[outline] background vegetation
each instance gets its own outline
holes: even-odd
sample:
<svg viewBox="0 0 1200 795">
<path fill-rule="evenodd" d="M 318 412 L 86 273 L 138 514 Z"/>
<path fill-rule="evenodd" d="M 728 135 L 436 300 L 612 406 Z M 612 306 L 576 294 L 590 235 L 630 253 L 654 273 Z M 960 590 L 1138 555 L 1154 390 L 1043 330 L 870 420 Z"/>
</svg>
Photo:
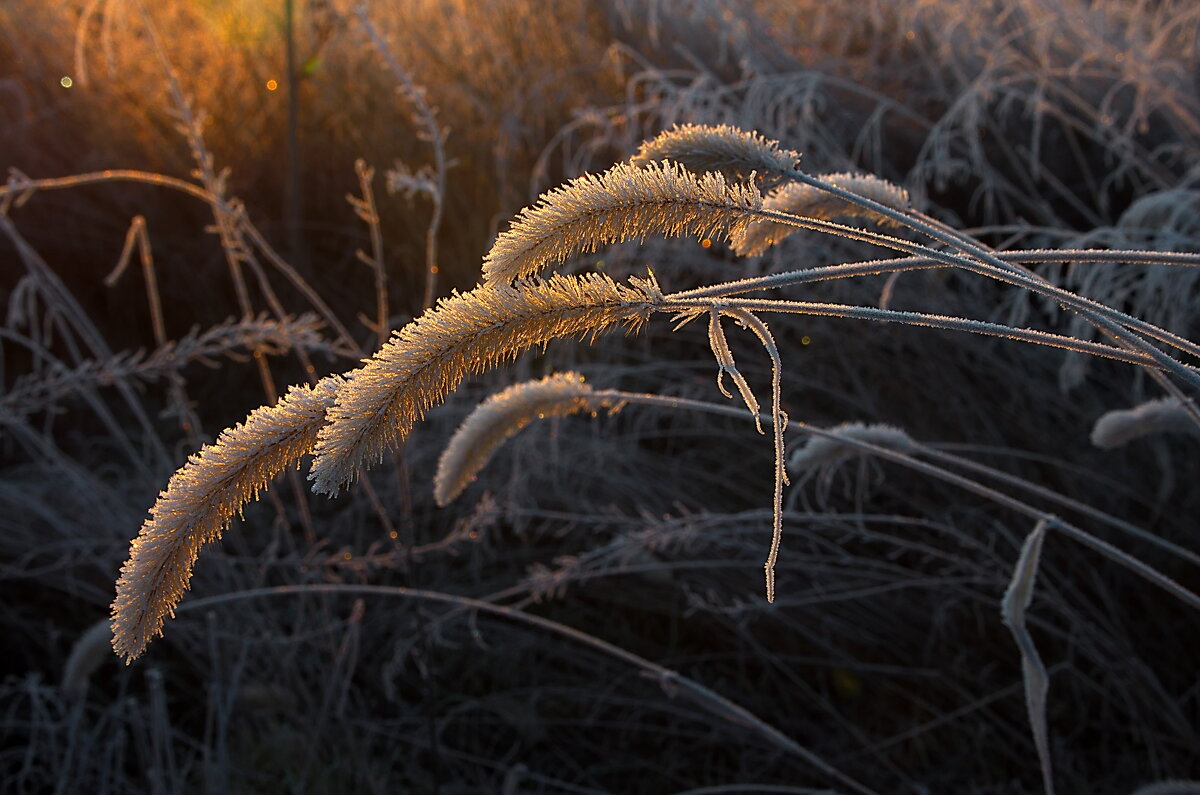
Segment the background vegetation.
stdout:
<svg viewBox="0 0 1200 795">
<path fill-rule="evenodd" d="M 1041 789 L 1016 646 L 998 607 L 1031 522 L 992 503 L 885 461 L 858 458 L 792 477 L 776 604 L 763 601 L 761 563 L 770 537 L 771 451 L 749 422 L 631 405 L 613 416 L 557 418 L 522 432 L 453 506 L 435 508 L 431 473 L 450 433 L 478 400 L 511 382 L 570 367 L 598 386 L 718 401 L 704 329 L 653 323 L 638 337 L 554 344 L 464 388 L 417 429 L 403 453 L 336 501 L 310 495 L 300 474 L 283 479 L 202 558 L 177 620 L 133 667 L 120 666 L 102 629 L 120 563 L 159 489 L 197 447 L 294 383 L 347 369 L 421 309 L 432 250 L 441 294 L 472 286 L 493 236 L 543 189 L 629 156 L 643 139 L 676 122 L 735 123 L 803 152 L 806 171 L 869 171 L 907 187 L 923 210 L 1000 248 L 1121 247 L 1200 251 L 1200 6 L 1184 0 L 877 0 L 849 3 L 767 0 L 454 0 L 350 5 L 336 0 L 174 2 L 10 0 L 0 6 L 0 163 L 11 170 L 1 202 L 0 585 L 6 646 L 0 683 L 0 779 L 11 792 L 810 792 L 1023 792 Z M 1195 437 L 1158 435 L 1105 451 L 1088 442 L 1096 418 L 1161 394 L 1137 369 L 1000 340 L 857 321 L 787 318 L 771 322 L 785 358 L 784 401 L 790 417 L 823 427 L 854 421 L 891 423 L 926 442 L 1039 484 L 1194 551 L 1200 502 Z M 1124 792 L 1156 780 L 1200 778 L 1200 648 L 1195 611 L 1089 551 L 1049 534 L 1028 621 L 1051 677 L 1048 716 L 1056 783 L 1062 792 Z M 621 276 L 653 270 L 672 289 L 775 270 L 886 256 L 882 250 L 804 232 L 758 258 L 738 259 L 720 244 L 683 239 L 609 248 L 574 265 Z M 1058 283 L 1196 339 L 1200 304 L 1195 269 L 1116 264 L 1043 268 Z M 1056 306 L 978 278 L 924 270 L 888 283 L 891 305 L 1081 333 Z M 1196 590 L 1200 577 L 1194 561 L 1096 524 L 1087 528 Z M 785 297 L 878 305 L 886 276 L 792 287 Z M 748 334 L 729 334 L 741 369 L 761 389 L 770 367 Z M 124 172 L 53 182 L 116 168 L 188 181 L 193 188 Z"/>
</svg>

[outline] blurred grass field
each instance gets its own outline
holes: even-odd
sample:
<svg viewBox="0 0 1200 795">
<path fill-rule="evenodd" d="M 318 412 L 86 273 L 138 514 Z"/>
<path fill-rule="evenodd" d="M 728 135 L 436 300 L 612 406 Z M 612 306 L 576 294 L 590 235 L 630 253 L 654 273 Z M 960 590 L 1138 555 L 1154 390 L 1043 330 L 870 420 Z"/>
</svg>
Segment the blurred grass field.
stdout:
<svg viewBox="0 0 1200 795">
<path fill-rule="evenodd" d="M 282 478 L 201 560 L 179 615 L 141 661 L 123 667 L 93 625 L 106 619 L 119 567 L 154 498 L 188 455 L 292 384 L 348 369 L 422 309 L 430 245 L 435 245 L 438 296 L 472 287 L 494 236 L 542 191 L 630 156 L 642 140 L 677 122 L 736 124 L 802 152 L 806 171 L 870 171 L 907 188 L 923 211 L 1000 249 L 1098 247 L 1200 252 L 1200 5 L 1171 0 L 879 0 L 850 4 L 776 0 L 456 0 L 353 4 L 339 0 L 163 2 L 10 0 L 0 5 L 0 166 L 10 169 L 0 208 L 0 585 L 6 646 L 0 681 L 0 780 L 6 793 L 273 792 L 603 793 L 857 791 L 795 750 L 798 745 L 872 792 L 1040 792 L 1041 778 L 1023 697 L 1020 655 L 999 611 L 1030 522 L 1009 510 L 882 460 L 861 458 L 792 478 L 776 604 L 762 600 L 762 557 L 770 540 L 771 454 L 748 421 L 644 408 L 536 423 L 508 445 L 454 505 L 436 508 L 430 479 L 453 428 L 485 396 L 522 379 L 574 368 L 596 386 L 718 401 L 704 330 L 653 324 L 639 336 L 552 344 L 465 386 L 419 427 L 405 449 L 336 501 L 309 494 L 302 473 Z M 852 421 L 892 423 L 920 440 L 1038 484 L 1197 552 L 1200 465 L 1194 435 L 1156 435 L 1107 451 L 1088 441 L 1096 418 L 1162 394 L 1141 370 L 1006 341 L 859 321 L 787 316 L 771 324 L 785 358 L 784 405 L 790 417 L 822 428 Z M 1154 781 L 1200 779 L 1200 649 L 1195 611 L 1066 538 L 1048 536 L 1029 624 L 1050 674 L 1048 725 L 1059 792 L 1131 792 Z M 671 290 L 775 271 L 887 256 L 880 248 L 804 232 L 754 259 L 693 239 L 613 246 L 570 265 L 619 277 L 653 271 Z M 1080 334 L 1059 306 L 955 271 L 923 271 L 790 287 L 782 297 L 876 305 L 886 287 L 893 306 Z M 1120 264 L 1042 267 L 1054 282 L 1196 340 L 1200 330 L 1196 268 Z M 1079 518 L 1081 525 L 1196 591 L 1200 574 L 1192 560 Z M 757 389 L 769 384 L 770 364 L 746 333 L 729 334 L 739 365 Z M 431 123 L 444 134 L 445 189 L 435 190 Z M 363 218 L 364 169 L 378 219 Z M 443 207 L 431 239 L 434 191 Z"/>
</svg>

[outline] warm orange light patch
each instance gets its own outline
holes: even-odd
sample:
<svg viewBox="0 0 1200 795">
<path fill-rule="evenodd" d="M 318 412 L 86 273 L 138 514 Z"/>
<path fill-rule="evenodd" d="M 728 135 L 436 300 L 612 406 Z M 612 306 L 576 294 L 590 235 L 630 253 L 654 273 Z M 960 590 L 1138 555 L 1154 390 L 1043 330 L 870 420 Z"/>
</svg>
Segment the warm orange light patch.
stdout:
<svg viewBox="0 0 1200 795">
<path fill-rule="evenodd" d="M 269 79 L 266 83 L 266 87 L 269 91 L 273 91 L 277 90 L 278 86 L 278 82 L 273 79 Z"/>
<path fill-rule="evenodd" d="M 705 238 L 700 241 L 700 245 L 704 248 L 709 248 L 712 244 L 711 239 Z"/>
</svg>

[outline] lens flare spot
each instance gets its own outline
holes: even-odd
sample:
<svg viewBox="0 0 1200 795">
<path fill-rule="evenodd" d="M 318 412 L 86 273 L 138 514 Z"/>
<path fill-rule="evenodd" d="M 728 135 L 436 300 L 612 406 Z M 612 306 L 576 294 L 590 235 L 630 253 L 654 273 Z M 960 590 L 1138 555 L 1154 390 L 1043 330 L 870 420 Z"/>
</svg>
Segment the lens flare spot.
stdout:
<svg viewBox="0 0 1200 795">
<path fill-rule="evenodd" d="M 708 248 L 711 247 L 712 243 L 711 239 L 705 238 L 700 241 L 700 245 L 704 248 Z"/>
<path fill-rule="evenodd" d="M 269 79 L 266 83 L 266 87 L 269 91 L 273 91 L 277 90 L 279 86 L 278 82 L 274 79 Z"/>
<path fill-rule="evenodd" d="M 64 88 L 71 88 L 73 85 L 73 79 L 69 76 L 63 76 L 60 80 L 60 85 Z"/>
<path fill-rule="evenodd" d="M 802 336 L 800 341 L 802 345 L 806 346 L 811 343 L 811 338 L 808 335 Z"/>
</svg>

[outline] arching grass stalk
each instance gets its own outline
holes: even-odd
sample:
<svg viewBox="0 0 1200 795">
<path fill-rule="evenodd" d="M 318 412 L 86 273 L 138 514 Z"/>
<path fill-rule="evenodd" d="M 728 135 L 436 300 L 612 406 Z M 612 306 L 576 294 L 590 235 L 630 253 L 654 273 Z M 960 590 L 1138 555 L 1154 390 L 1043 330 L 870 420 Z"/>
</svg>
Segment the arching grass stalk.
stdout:
<svg viewBox="0 0 1200 795">
<path fill-rule="evenodd" d="M 1129 345 L 1158 359 L 1163 367 L 1200 386 L 1200 375 L 1184 370 L 1150 344 L 1120 327 L 1126 325 L 1157 339 L 1164 331 L 1150 324 L 1060 288 L 1022 268 L 1011 266 L 995 258 L 991 250 L 974 240 L 908 209 L 906 192 L 878 178 L 864 177 L 859 182 L 860 189 L 879 199 L 857 193 L 804 173 L 793 167 L 781 174 L 794 184 L 806 185 L 876 215 L 881 221 L 899 224 L 920 232 L 961 252 L 964 256 L 951 255 L 890 236 L 823 220 L 830 212 L 819 211 L 811 218 L 801 211 L 785 212 L 764 206 L 760 200 L 742 208 L 726 200 L 725 207 L 786 226 L 816 230 L 887 247 L 910 254 L 923 255 L 1051 297 Z M 723 173 L 739 183 L 738 172 L 754 169 L 778 172 L 779 143 L 727 126 L 689 125 L 665 131 L 644 145 L 630 163 L 644 168 L 649 177 L 657 168 L 676 164 L 711 178 Z M 552 192 L 541 197 L 547 208 L 571 213 L 576 209 L 562 204 Z M 732 241 L 743 240 L 747 225 L 725 227 Z M 621 173 L 622 163 L 597 179 L 607 188 L 607 174 Z M 1188 350 L 1199 356 L 1197 345 Z M 730 160 L 742 159 L 740 168 Z M 814 206 L 821 205 L 818 193 Z M 831 179 L 848 175 L 829 175 Z M 789 207 L 787 200 L 778 206 Z"/>
<path fill-rule="evenodd" d="M 564 624 L 509 607 L 478 599 L 435 591 L 393 586 L 339 583 L 316 585 L 289 585 L 251 589 L 199 599 L 180 607 L 178 611 L 202 610 L 245 600 L 308 595 L 356 595 L 385 596 L 439 603 L 464 610 L 483 613 L 560 636 L 641 670 L 643 675 L 656 681 L 669 694 L 683 693 L 706 710 L 741 730 L 750 727 L 777 748 L 801 759 L 860 795 L 878 795 L 875 791 L 859 783 L 748 710 L 692 679 L 601 639 Z"/>
<path fill-rule="evenodd" d="M 1153 358 L 1145 354 L 1061 335 L 986 321 L 918 312 L 881 309 L 876 307 L 840 304 L 781 300 L 740 298 L 736 299 L 718 299 L 719 305 L 756 312 L 761 311 L 828 316 L 870 320 L 969 332 L 1029 342 L 1149 367 L 1157 366 Z M 668 294 L 663 296 L 662 302 L 654 306 L 655 311 L 687 313 L 712 305 L 713 299 L 680 298 L 680 294 Z"/>
<path fill-rule="evenodd" d="M 778 222 L 883 246 L 918 256 L 923 256 L 951 267 L 960 268 L 1016 286 L 1057 301 L 1085 316 L 1100 328 L 1110 331 L 1120 339 L 1157 361 L 1161 366 L 1200 388 L 1200 373 L 1170 357 L 1144 339 L 1126 330 L 1131 329 L 1196 356 L 1200 357 L 1200 346 L 1145 321 L 1052 285 L 1002 264 L 999 268 L 964 256 L 945 253 L 891 236 L 828 221 L 804 218 L 762 209 L 745 211 Z M 775 286 L 786 285 L 786 274 L 779 274 L 780 280 Z"/>
<path fill-rule="evenodd" d="M 788 418 L 788 429 L 832 441 L 871 455 L 900 464 L 912 470 L 951 484 L 1036 521 L 1046 521 L 1055 530 L 1151 582 L 1196 609 L 1200 609 L 1200 596 L 1151 566 L 1062 518 L 978 481 L 916 457 L 927 453 L 948 463 L 959 464 L 959 459 L 920 444 L 912 454 Z M 682 409 L 742 418 L 747 417 L 744 409 L 694 399 L 614 390 L 589 390 L 588 402 L 648 405 L 678 410 Z M 1078 503 L 1020 478 L 971 461 L 969 469 L 1019 487 L 1074 510 L 1080 510 Z M 1080 511 L 1092 518 L 1177 554 L 1181 551 L 1174 545 L 1092 508 Z M 1184 550 L 1184 557 L 1194 563 L 1200 563 L 1195 555 Z M 774 422 L 770 415 L 760 414 L 756 420 Z"/>
</svg>

